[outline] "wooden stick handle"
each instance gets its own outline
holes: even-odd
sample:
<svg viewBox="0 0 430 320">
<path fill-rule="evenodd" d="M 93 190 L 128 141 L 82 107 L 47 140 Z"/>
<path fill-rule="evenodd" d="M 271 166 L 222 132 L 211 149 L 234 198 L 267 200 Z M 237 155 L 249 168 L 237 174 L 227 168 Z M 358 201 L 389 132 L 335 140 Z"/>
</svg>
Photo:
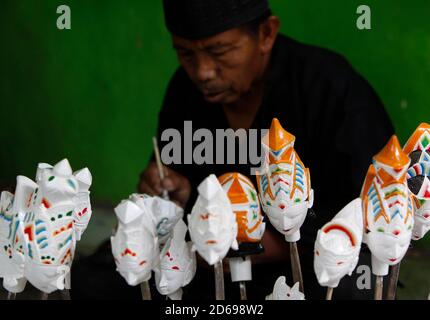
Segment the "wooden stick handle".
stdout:
<svg viewBox="0 0 430 320">
<path fill-rule="evenodd" d="M 215 287 L 216 293 L 215 291 L 216 296 L 216 300 L 225 300 L 224 278 L 223 268 L 223 264 L 222 260 L 221 260 L 214 265 L 215 277 Z"/>
<path fill-rule="evenodd" d="M 382 300 L 383 288 L 383 277 L 381 276 L 376 276 L 375 292 L 374 299 L 377 300 Z"/>
<path fill-rule="evenodd" d="M 386 299 L 389 300 L 395 300 L 396 297 L 397 287 L 399 277 L 400 267 L 400 263 L 398 263 L 398 264 L 391 267 L 387 290 L 387 295 Z"/>
<path fill-rule="evenodd" d="M 239 281 L 240 295 L 241 300 L 247 300 L 247 299 L 246 283 L 243 281 L 242 281 L 240 283 Z"/>
<path fill-rule="evenodd" d="M 42 292 L 41 291 L 40 300 L 48 300 L 49 296 L 50 295 L 44 292 Z"/>
<path fill-rule="evenodd" d="M 149 283 L 149 281 L 144 281 L 140 286 L 141 288 L 142 300 L 152 300 L 150 288 Z"/>
<path fill-rule="evenodd" d="M 332 300 L 333 292 L 333 288 L 329 287 L 327 289 L 326 300 Z"/>
<path fill-rule="evenodd" d="M 16 293 L 10 292 L 8 292 L 7 296 L 7 300 L 16 300 Z"/>
<path fill-rule="evenodd" d="M 293 276 L 293 280 L 294 284 L 298 282 L 299 282 L 299 287 L 301 292 L 304 293 L 304 289 L 302 273 L 300 264 L 300 260 L 298 251 L 297 244 L 296 242 L 290 242 L 290 250 L 291 264 Z"/>
<path fill-rule="evenodd" d="M 155 157 L 160 179 L 161 181 L 164 180 L 165 175 L 164 172 L 163 166 L 161 160 L 160 154 L 156 137 L 154 137 L 152 138 L 153 142 L 153 145 Z M 167 190 L 163 190 L 162 196 L 165 200 L 169 200 L 169 198 Z"/>
</svg>

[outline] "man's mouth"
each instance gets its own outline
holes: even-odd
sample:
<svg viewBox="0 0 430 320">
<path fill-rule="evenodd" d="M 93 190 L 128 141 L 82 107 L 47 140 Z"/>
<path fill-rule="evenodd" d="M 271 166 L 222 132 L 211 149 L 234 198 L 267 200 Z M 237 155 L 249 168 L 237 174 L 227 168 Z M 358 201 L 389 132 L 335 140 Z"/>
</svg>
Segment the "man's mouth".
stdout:
<svg viewBox="0 0 430 320">
<path fill-rule="evenodd" d="M 225 94 L 227 90 L 208 91 L 205 90 L 203 90 L 203 93 L 206 100 L 212 102 L 216 102 Z"/>
</svg>

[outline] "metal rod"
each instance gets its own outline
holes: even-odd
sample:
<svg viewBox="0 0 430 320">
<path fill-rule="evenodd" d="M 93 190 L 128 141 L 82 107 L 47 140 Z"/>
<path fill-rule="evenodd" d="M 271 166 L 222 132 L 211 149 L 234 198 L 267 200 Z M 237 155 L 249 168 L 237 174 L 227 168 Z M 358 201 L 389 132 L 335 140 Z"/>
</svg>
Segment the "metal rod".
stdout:
<svg viewBox="0 0 430 320">
<path fill-rule="evenodd" d="M 7 296 L 7 300 L 16 300 L 16 293 L 10 292 L 8 292 Z"/>
<path fill-rule="evenodd" d="M 399 279 L 400 267 L 400 263 L 398 263 L 398 264 L 391 267 L 390 270 L 390 274 L 388 282 L 387 293 L 386 299 L 389 300 L 395 300 L 396 296 L 398 280 Z"/>
<path fill-rule="evenodd" d="M 241 281 L 240 283 L 239 281 L 240 295 L 241 300 L 247 300 L 247 296 L 246 283 L 243 281 Z"/>
<path fill-rule="evenodd" d="M 377 300 L 382 300 L 383 288 L 383 277 L 381 276 L 376 276 L 375 292 L 374 299 Z"/>
<path fill-rule="evenodd" d="M 152 300 L 150 288 L 149 283 L 149 281 L 144 281 L 140 286 L 141 288 L 142 300 Z"/>
<path fill-rule="evenodd" d="M 154 137 L 152 138 L 153 142 L 153 145 L 155 157 L 160 179 L 161 181 L 164 180 L 165 175 L 164 174 L 163 166 L 161 160 L 160 154 L 156 137 Z M 167 190 L 163 190 L 162 195 L 162 196 L 165 200 L 169 200 L 169 198 Z"/>
<path fill-rule="evenodd" d="M 301 292 L 304 293 L 304 289 L 302 273 L 300 264 L 300 260 L 296 242 L 290 242 L 290 250 L 291 264 L 293 276 L 293 280 L 294 284 L 298 282 L 299 282 L 299 287 Z"/>
<path fill-rule="evenodd" d="M 333 288 L 329 287 L 327 289 L 326 300 L 332 300 L 333 292 Z"/>
<path fill-rule="evenodd" d="M 215 279 L 215 290 L 216 300 L 225 300 L 224 278 L 223 268 L 223 264 L 222 260 L 221 260 L 214 265 Z"/>
</svg>

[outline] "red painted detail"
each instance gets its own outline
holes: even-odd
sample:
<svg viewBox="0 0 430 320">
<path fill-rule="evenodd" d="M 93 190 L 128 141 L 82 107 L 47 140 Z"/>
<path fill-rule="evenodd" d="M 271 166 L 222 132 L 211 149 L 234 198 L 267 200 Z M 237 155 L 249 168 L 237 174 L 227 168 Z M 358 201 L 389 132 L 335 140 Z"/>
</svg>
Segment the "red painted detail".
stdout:
<svg viewBox="0 0 430 320">
<path fill-rule="evenodd" d="M 348 235 L 349 238 L 352 245 L 355 246 L 356 246 L 356 244 L 355 240 L 353 236 L 349 230 L 343 226 L 336 224 L 332 224 L 334 225 L 330 225 L 323 230 L 323 232 L 327 233 L 333 230 L 339 230 L 343 232 Z"/>
<path fill-rule="evenodd" d="M 131 250 L 127 248 L 126 248 L 122 254 L 120 255 L 123 257 L 127 255 L 129 255 L 133 257 L 137 256 L 136 255 L 136 253 Z"/>
<path fill-rule="evenodd" d="M 45 208 L 49 209 L 51 206 L 51 205 L 47 199 L 45 198 L 42 199 L 42 204 L 43 204 Z"/>
<path fill-rule="evenodd" d="M 25 227 L 24 231 L 24 235 L 25 233 L 28 237 L 29 241 L 33 241 L 34 237 L 33 239 L 32 225 L 28 225 L 30 226 Z"/>
</svg>

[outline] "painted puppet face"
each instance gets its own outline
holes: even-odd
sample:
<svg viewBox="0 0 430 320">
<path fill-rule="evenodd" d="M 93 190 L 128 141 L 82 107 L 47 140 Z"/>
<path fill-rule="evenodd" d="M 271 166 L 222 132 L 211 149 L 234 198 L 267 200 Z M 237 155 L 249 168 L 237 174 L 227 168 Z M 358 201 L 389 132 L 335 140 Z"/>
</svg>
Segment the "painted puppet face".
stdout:
<svg viewBox="0 0 430 320">
<path fill-rule="evenodd" d="M 411 233 L 412 225 L 409 226 L 409 230 L 405 230 L 404 225 L 400 223 L 398 225 L 394 224 L 390 226 L 390 229 L 383 229 L 388 226 L 383 222 L 382 227 L 376 227 L 376 229 L 381 231 L 371 232 L 368 233 L 366 242 L 373 255 L 381 262 L 390 265 L 398 264 L 402 259 L 408 250 L 411 238 Z"/>
<path fill-rule="evenodd" d="M 76 206 L 75 200 L 79 190 L 79 185 L 72 172 L 69 162 L 64 159 L 51 168 L 47 165 L 43 166 L 39 165 L 36 176 L 39 181 L 39 186 L 34 192 L 31 207 L 23 216 L 23 230 L 28 260 L 25 267 L 25 276 L 35 287 L 44 292 L 48 293 L 64 287 L 65 269 L 70 268 L 74 255 L 76 243 L 73 214 Z"/>
<path fill-rule="evenodd" d="M 418 127 L 405 145 L 404 150 L 409 156 L 411 160 L 411 163 L 407 173 L 408 186 L 414 198 L 415 211 L 414 215 L 415 223 L 413 231 L 413 239 L 418 240 L 425 236 L 425 235 L 430 229 L 430 125 L 423 123 Z"/>
<path fill-rule="evenodd" d="M 361 199 L 359 198 L 349 204 L 334 217 L 332 221 L 326 224 L 318 233 L 315 244 L 314 269 L 318 280 L 321 286 L 334 288 L 338 286 L 340 280 L 347 274 L 351 275 L 357 264 L 361 246 L 363 225 L 362 220 Z"/>
<path fill-rule="evenodd" d="M 169 239 L 160 255 L 160 265 L 155 270 L 155 278 L 158 291 L 163 295 L 170 295 L 190 283 L 194 276 L 196 271 L 196 258 L 195 253 L 191 251 L 191 243 L 189 246 L 185 241 L 185 235 L 187 231 L 187 227 L 181 219 L 175 227 L 173 238 Z"/>
<path fill-rule="evenodd" d="M 236 220 L 238 225 L 238 233 L 237 240 L 240 242 L 260 242 L 262 238 L 265 229 L 265 225 L 261 211 L 257 193 L 251 181 L 245 176 L 239 173 L 228 173 L 218 178 L 231 203 L 234 212 L 236 216 Z"/>
<path fill-rule="evenodd" d="M 216 177 L 211 175 L 198 186 L 199 196 L 194 206 L 190 215 L 188 215 L 188 222 L 190 234 L 193 244 L 193 249 L 196 249 L 203 258 L 211 265 L 212 265 L 224 258 L 230 248 L 237 250 L 238 246 L 236 238 L 237 236 L 237 223 L 229 200 Z"/>
<path fill-rule="evenodd" d="M 0 199 L 0 243 L 1 247 L 0 249 L 4 247 L 4 246 L 8 241 L 10 230 L 10 225 L 12 221 L 13 217 L 13 203 L 14 197 L 12 193 L 6 191 L 2 191 Z"/>
<path fill-rule="evenodd" d="M 300 238 L 299 234 L 299 230 L 306 217 L 308 209 L 312 207 L 313 203 L 313 193 L 310 186 L 310 176 L 309 171 L 304 165 L 295 151 L 294 148 L 295 137 L 283 129 L 278 120 L 274 119 L 268 134 L 263 138 L 262 145 L 265 155 L 265 160 L 266 172 L 257 176 L 257 179 L 261 202 L 264 210 L 273 226 L 280 232 L 286 236 L 287 240 L 296 241 Z"/>
<path fill-rule="evenodd" d="M 333 229 L 326 231 L 324 231 L 333 227 L 340 227 L 340 225 L 327 225 L 324 229 L 319 231 L 315 245 L 315 254 L 314 267 L 317 278 L 321 286 L 324 286 L 334 288 L 338 286 L 340 280 L 346 275 L 351 273 L 355 267 L 358 260 L 358 255 L 348 236 L 351 232 L 349 230 Z"/>
<path fill-rule="evenodd" d="M 23 277 L 23 261 L 19 261 L 23 256 L 18 250 L 22 251 L 22 244 L 12 240 L 16 239 L 15 235 L 19 229 L 19 225 L 18 214 L 14 214 L 13 206 L 14 204 L 14 195 L 8 192 L 4 191 L 1 193 L 0 208 L 0 278 L 4 278 L 4 287 L 8 289 L 8 291 L 15 292 L 20 292 L 24 290 L 25 286 L 20 286 L 18 280 Z"/>
<path fill-rule="evenodd" d="M 68 161 L 65 159 L 55 165 L 52 169 L 46 168 L 40 171 L 41 178 L 38 183 L 41 189 L 43 189 L 43 203 L 46 208 L 64 201 L 70 201 L 71 198 L 75 197 L 79 189 L 78 182 L 74 176 L 72 170 Z"/>
<path fill-rule="evenodd" d="M 406 179 L 406 172 L 410 162 L 408 157 L 401 149 L 397 139 L 394 135 L 385 147 L 379 154 L 374 157 L 374 161 L 368 172 L 362 193 L 364 215 L 366 224 L 366 230 L 365 239 L 375 262 L 371 265 L 394 265 L 399 263 L 408 249 L 412 234 L 413 223 L 413 208 L 412 199 L 409 195 Z M 383 273 L 388 272 L 385 266 Z"/>
<path fill-rule="evenodd" d="M 155 228 L 152 218 L 146 210 L 143 210 L 133 202 L 129 200 L 123 200 L 115 209 L 119 224 L 115 235 L 111 237 L 112 251 L 116 264 L 117 270 L 130 286 L 134 286 L 150 279 L 152 267 L 158 263 L 158 246 Z"/>
<path fill-rule="evenodd" d="M 92 215 L 92 209 L 90 199 L 90 193 L 89 189 L 92 183 L 92 176 L 88 168 L 85 168 L 80 170 L 73 173 L 73 175 L 77 181 L 79 186 L 79 191 L 75 199 L 75 207 L 73 215 L 74 219 L 74 223 L 76 238 L 78 240 L 80 240 L 88 225 Z"/>
<path fill-rule="evenodd" d="M 419 200 L 414 197 L 415 205 L 414 223 L 413 234 L 413 240 L 418 240 L 424 237 L 430 229 L 430 200 Z"/>
<path fill-rule="evenodd" d="M 25 254 L 26 247 L 25 238 L 23 232 L 23 218 L 25 214 L 31 210 L 35 196 L 37 193 L 37 184 L 27 177 L 22 176 L 18 176 L 16 185 L 15 194 L 11 211 L 12 214 L 7 246 L 2 247 L 6 250 L 8 261 L 3 265 L 5 273 L 4 280 L 4 287 L 11 292 L 20 292 L 25 289 L 26 281 L 24 278 Z"/>
<path fill-rule="evenodd" d="M 171 236 L 174 227 L 177 223 L 183 216 L 183 209 L 171 201 L 166 200 L 159 197 L 151 197 L 147 195 L 141 194 L 131 194 L 130 199 L 140 206 L 140 207 L 150 211 L 154 219 L 155 224 L 158 237 L 158 240 L 161 245 L 164 245 Z"/>
<path fill-rule="evenodd" d="M 266 300 L 305 300 L 305 297 L 303 293 L 299 291 L 299 285 L 298 281 L 291 289 L 286 283 L 286 279 L 283 275 L 276 280 L 273 290 L 273 293 L 266 297 Z"/>
</svg>

